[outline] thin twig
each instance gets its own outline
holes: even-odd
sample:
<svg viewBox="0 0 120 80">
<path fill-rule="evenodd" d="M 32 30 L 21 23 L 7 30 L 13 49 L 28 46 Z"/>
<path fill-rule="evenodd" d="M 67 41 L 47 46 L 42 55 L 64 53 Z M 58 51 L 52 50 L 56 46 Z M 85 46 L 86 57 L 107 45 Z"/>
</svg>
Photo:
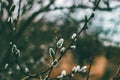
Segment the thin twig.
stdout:
<svg viewBox="0 0 120 80">
<path fill-rule="evenodd" d="M 120 65 L 119 65 L 114 75 L 113 76 L 113 80 L 118 80 L 118 77 L 120 80 Z"/>
<path fill-rule="evenodd" d="M 89 77 L 90 74 L 92 65 L 95 58 L 94 56 L 93 56 L 90 61 L 89 66 L 89 67 L 86 80 L 89 80 L 90 76 Z"/>
<path fill-rule="evenodd" d="M 19 0 L 19 7 L 18 12 L 17 19 L 15 23 L 15 28 L 17 28 L 17 25 L 19 20 L 21 8 L 21 1 L 23 0 Z"/>
<path fill-rule="evenodd" d="M 13 25 L 12 21 L 11 17 L 12 19 L 12 11 L 9 11 L 9 17 L 10 21 L 8 23 L 10 26 L 10 35 L 11 39 L 10 39 L 12 43 L 11 44 L 11 50 L 14 44 L 15 46 L 16 41 L 15 43 L 15 29 L 13 29 Z M 24 68 L 21 66 L 19 59 L 19 56 L 20 55 L 16 54 L 16 50 L 13 54 L 15 57 L 15 61 L 18 66 L 19 66 L 22 73 L 27 76 L 33 76 L 25 72 Z M 17 25 L 17 23 L 19 19 L 20 11 L 21 4 L 21 0 L 20 0 L 19 5 L 18 14 L 17 18 L 17 22 L 15 24 L 15 28 Z"/>
</svg>

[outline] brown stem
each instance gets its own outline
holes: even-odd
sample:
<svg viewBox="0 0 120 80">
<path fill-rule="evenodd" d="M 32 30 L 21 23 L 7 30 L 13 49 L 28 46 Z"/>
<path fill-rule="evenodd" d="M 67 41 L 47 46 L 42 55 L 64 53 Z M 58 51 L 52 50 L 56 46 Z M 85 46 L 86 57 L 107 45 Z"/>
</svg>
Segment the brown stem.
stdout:
<svg viewBox="0 0 120 80">
<path fill-rule="evenodd" d="M 89 66 L 89 67 L 86 80 L 89 80 L 90 76 L 89 77 L 91 69 L 93 62 L 95 58 L 94 56 L 93 56 L 90 61 Z"/>
</svg>

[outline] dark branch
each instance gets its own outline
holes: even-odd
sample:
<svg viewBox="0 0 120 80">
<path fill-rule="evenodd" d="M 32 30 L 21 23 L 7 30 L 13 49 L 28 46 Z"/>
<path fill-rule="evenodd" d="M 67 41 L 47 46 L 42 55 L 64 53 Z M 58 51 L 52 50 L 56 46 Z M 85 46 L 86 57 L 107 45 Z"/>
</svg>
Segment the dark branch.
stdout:
<svg viewBox="0 0 120 80">
<path fill-rule="evenodd" d="M 32 14 L 33 15 L 29 17 L 23 25 L 21 25 L 19 30 L 16 35 L 16 39 L 18 39 L 23 33 L 30 24 L 38 14 L 42 12 L 49 11 L 49 7 L 54 3 L 54 0 L 50 2 L 49 5 L 48 5 L 42 9 L 40 9 L 36 12 Z"/>
</svg>

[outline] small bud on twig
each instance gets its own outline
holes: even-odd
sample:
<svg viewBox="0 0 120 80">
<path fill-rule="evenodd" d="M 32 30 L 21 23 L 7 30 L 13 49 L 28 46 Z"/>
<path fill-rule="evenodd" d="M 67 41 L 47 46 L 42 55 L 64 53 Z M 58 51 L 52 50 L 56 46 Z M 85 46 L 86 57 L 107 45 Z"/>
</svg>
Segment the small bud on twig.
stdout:
<svg viewBox="0 0 120 80">
<path fill-rule="evenodd" d="M 90 19 L 94 17 L 95 15 L 95 11 L 93 11 L 90 17 Z"/>
<path fill-rule="evenodd" d="M 88 19 L 87 15 L 85 15 L 85 21 L 89 20 Z"/>
</svg>

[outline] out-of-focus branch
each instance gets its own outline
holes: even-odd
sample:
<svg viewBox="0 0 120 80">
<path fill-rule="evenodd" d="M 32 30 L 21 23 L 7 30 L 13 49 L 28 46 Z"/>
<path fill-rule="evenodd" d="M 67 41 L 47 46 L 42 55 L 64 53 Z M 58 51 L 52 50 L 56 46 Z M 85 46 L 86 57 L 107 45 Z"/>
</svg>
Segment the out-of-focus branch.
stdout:
<svg viewBox="0 0 120 80">
<path fill-rule="evenodd" d="M 94 12 L 97 8 L 99 3 L 100 3 L 101 0 L 99 0 L 96 4 L 94 8 L 93 7 L 93 12 L 88 18 L 86 15 L 85 20 L 85 22 L 83 26 L 79 32 L 76 34 L 75 32 L 74 38 L 70 43 L 67 48 L 66 48 L 64 52 L 61 52 L 61 55 L 57 58 L 59 59 L 54 60 L 52 65 L 47 69 L 44 71 L 44 72 L 48 72 L 49 70 L 49 73 L 48 74 L 44 79 L 44 80 L 48 80 L 50 77 L 52 71 L 55 65 L 59 63 L 57 62 L 61 62 L 60 61 L 67 52 L 69 49 L 70 51 L 71 46 L 73 45 L 76 40 L 76 39 L 83 31 L 87 29 L 87 25 L 88 23 L 94 16 L 95 15 Z M 89 71 L 90 73 L 90 71 L 92 65 L 92 61 L 93 63 L 94 57 L 90 63 L 90 66 Z M 28 77 L 24 79 L 27 80 L 31 78 L 30 76 L 26 76 Z M 35 75 L 41 76 L 39 75 L 43 74 L 43 73 L 43 71 L 42 73 L 39 73 Z M 89 78 L 90 77 L 86 78 L 89 79 Z M 89 72 L 88 75 L 89 76 Z"/>
<path fill-rule="evenodd" d="M 23 33 L 30 24 L 35 18 L 37 16 L 41 13 L 46 12 L 52 11 L 55 10 L 61 10 L 66 8 L 67 9 L 73 9 L 77 8 L 88 9 L 88 8 L 92 9 L 95 7 L 88 6 L 81 4 L 77 6 L 74 5 L 70 7 L 55 7 L 54 9 L 50 9 L 50 7 L 54 2 L 55 0 L 54 0 L 49 3 L 50 4 L 45 7 L 41 9 L 40 9 L 32 14 L 26 21 L 26 22 L 22 24 L 24 25 L 21 25 L 19 30 L 16 35 L 17 40 Z M 110 11 L 114 9 L 119 8 L 120 6 L 110 7 L 103 8 L 99 6 L 98 5 L 97 10 L 104 11 Z"/>
<path fill-rule="evenodd" d="M 16 35 L 16 39 L 18 39 L 29 25 L 39 13 L 47 11 L 49 11 L 49 7 L 53 4 L 55 0 L 52 0 L 47 6 L 41 9 L 40 9 L 36 12 L 32 14 L 33 15 L 29 17 L 23 25 L 21 25 L 19 30 Z"/>
<path fill-rule="evenodd" d="M 93 62 L 95 58 L 96 57 L 92 57 L 89 64 L 89 67 L 86 80 L 89 80 L 90 76 L 90 73 Z"/>
<path fill-rule="evenodd" d="M 86 9 L 90 8 L 88 9 L 93 9 L 94 7 L 83 5 L 81 5 L 75 6 L 74 5 L 70 7 L 57 7 L 52 10 L 61 10 L 66 8 L 67 9 L 74 9 L 77 8 L 75 9 L 79 8 Z M 115 9 L 119 7 L 120 7 L 120 6 L 118 6 L 111 8 L 103 8 L 99 6 L 98 8 L 97 6 L 97 10 L 104 11 L 112 11 L 110 10 Z"/>
<path fill-rule="evenodd" d="M 19 7 L 18 12 L 17 19 L 15 23 L 15 28 L 17 28 L 17 25 L 19 20 L 21 7 L 21 0 L 19 2 Z"/>
<path fill-rule="evenodd" d="M 112 80 L 119 80 L 120 78 L 120 64 L 114 75 L 113 76 Z"/>
</svg>

